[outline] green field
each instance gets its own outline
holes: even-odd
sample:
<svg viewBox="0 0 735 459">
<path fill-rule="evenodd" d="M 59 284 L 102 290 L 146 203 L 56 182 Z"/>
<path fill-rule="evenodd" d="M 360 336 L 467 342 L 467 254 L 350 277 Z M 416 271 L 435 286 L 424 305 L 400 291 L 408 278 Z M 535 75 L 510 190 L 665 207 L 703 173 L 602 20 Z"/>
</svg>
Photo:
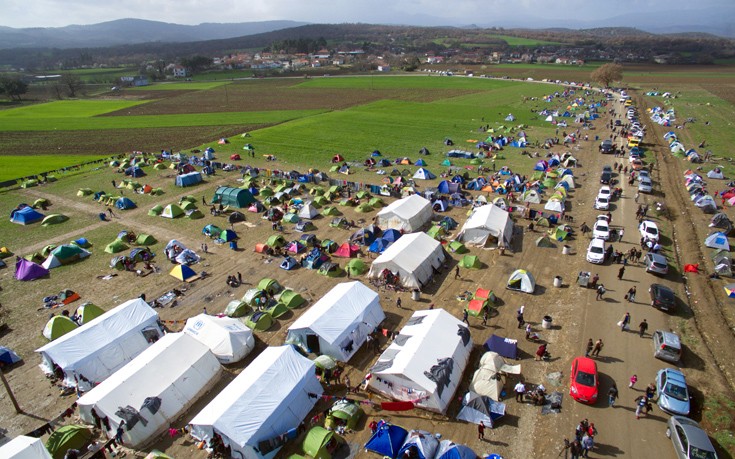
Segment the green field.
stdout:
<svg viewBox="0 0 735 459">
<path fill-rule="evenodd" d="M 493 34 L 487 36 L 493 38 L 504 40 L 508 45 L 513 46 L 531 46 L 554 45 L 559 45 L 562 43 L 549 41 L 534 39 L 503 35 L 498 35 Z"/>
<path fill-rule="evenodd" d="M 36 174 L 42 172 L 60 169 L 70 165 L 78 164 L 104 158 L 109 155 L 98 156 L 65 154 L 61 155 L 37 155 L 15 156 L 0 156 L 0 181 L 3 181 Z M 61 178 L 67 175 L 63 172 L 54 174 L 57 178 Z"/>
<path fill-rule="evenodd" d="M 121 100 L 117 101 L 103 100 L 69 100 L 67 101 L 58 101 L 21 107 L 0 111 L 0 119 L 3 119 L 2 124 L 11 123 L 16 119 L 35 120 L 42 122 L 48 119 L 61 118 L 86 118 L 116 111 L 146 103 L 146 101 L 129 101 Z"/>
<path fill-rule="evenodd" d="M 126 88 L 126 90 L 137 91 L 162 90 L 206 90 L 229 84 L 229 81 L 195 82 L 181 81 L 179 82 L 173 81 L 171 82 L 166 82 L 156 83 L 151 85 L 131 88 Z"/>
<path fill-rule="evenodd" d="M 457 78 L 441 76 L 377 76 L 373 77 L 356 77 L 322 78 L 305 80 L 296 87 L 336 88 L 353 89 L 408 89 L 429 90 L 458 89 L 484 91 L 523 85 L 523 82 L 475 78 Z"/>
</svg>

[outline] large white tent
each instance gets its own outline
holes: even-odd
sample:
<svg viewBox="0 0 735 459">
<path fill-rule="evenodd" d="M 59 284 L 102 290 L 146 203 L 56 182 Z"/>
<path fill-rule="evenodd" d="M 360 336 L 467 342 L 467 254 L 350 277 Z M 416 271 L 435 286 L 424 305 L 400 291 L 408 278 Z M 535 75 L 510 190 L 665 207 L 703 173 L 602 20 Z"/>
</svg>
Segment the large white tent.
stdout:
<svg viewBox="0 0 735 459">
<path fill-rule="evenodd" d="M 411 401 L 416 406 L 444 414 L 460 383 L 472 349 L 472 341 L 469 329 L 461 321 L 442 309 L 435 309 L 415 312 L 391 344 L 383 353 L 371 370 L 373 376 L 369 382 L 369 388 L 390 398 L 401 401 Z"/>
<path fill-rule="evenodd" d="M 220 435 L 225 445 L 230 445 L 234 457 L 246 459 L 273 458 L 284 444 L 279 440 L 301 423 L 319 399 L 324 390 L 316 377 L 314 362 L 302 356 L 291 345 L 267 348 L 200 412 L 190 421 L 191 435 L 196 439 L 209 442 L 215 433 Z"/>
<path fill-rule="evenodd" d="M 125 444 L 138 449 L 154 437 L 167 429 L 172 422 L 214 384 L 222 368 L 218 360 L 207 346 L 185 333 L 169 333 L 103 382 L 88 392 L 77 401 L 82 419 L 88 423 L 93 424 L 92 408 L 102 418 L 107 417 L 115 430 L 122 420 L 126 421 L 124 440 Z"/>
<path fill-rule="evenodd" d="M 509 213 L 495 205 L 485 205 L 475 209 L 471 216 L 470 215 L 455 239 L 468 245 L 483 246 L 487 244 L 491 237 L 497 240 L 499 245 L 502 241 L 503 245 L 509 246 L 512 238 L 514 225 Z"/>
<path fill-rule="evenodd" d="M 366 340 L 368 335 L 386 318 L 379 301 L 379 295 L 360 281 L 337 284 L 289 327 L 286 342 L 297 345 L 310 352 L 329 356 L 338 361 L 347 362 L 356 353 Z"/>
<path fill-rule="evenodd" d="M 0 457 L 4 459 L 52 459 L 52 457 L 43 443 L 41 439 L 25 436 L 19 436 L 0 447 Z"/>
<path fill-rule="evenodd" d="M 396 229 L 408 233 L 418 231 L 425 225 L 430 222 L 433 216 L 432 206 L 430 201 L 416 194 L 395 201 L 381 210 L 376 217 L 378 218 L 377 225 L 383 229 Z"/>
<path fill-rule="evenodd" d="M 250 353 L 255 346 L 255 342 L 252 330 L 238 319 L 227 317 L 218 317 L 205 314 L 201 314 L 187 320 L 183 332 L 193 337 L 208 347 L 221 363 L 226 364 L 238 362 Z"/>
<path fill-rule="evenodd" d="M 132 299 L 120 305 L 89 322 L 36 350 L 41 355 L 42 361 L 40 366 L 45 373 L 52 374 L 54 370 L 54 365 L 58 365 L 65 373 L 64 383 L 70 387 L 76 386 L 75 376 L 83 382 L 82 376 L 94 384 L 100 383 L 138 355 L 163 334 L 158 323 L 158 313 L 141 299 Z"/>
<path fill-rule="evenodd" d="M 439 269 L 445 260 L 446 256 L 440 242 L 422 232 L 404 235 L 391 245 L 377 258 L 373 261 L 368 275 L 369 279 L 379 278 L 385 268 L 399 277 L 400 284 L 407 288 L 420 288 L 432 277 L 435 269 Z"/>
</svg>

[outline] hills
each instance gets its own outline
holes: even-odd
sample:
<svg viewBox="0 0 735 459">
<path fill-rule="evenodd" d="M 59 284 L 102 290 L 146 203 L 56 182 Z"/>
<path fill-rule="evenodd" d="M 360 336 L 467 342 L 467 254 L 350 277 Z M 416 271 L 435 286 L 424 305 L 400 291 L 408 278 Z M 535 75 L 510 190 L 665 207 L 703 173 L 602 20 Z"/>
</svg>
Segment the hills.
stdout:
<svg viewBox="0 0 735 459">
<path fill-rule="evenodd" d="M 22 28 L 0 27 L 0 48 L 8 49 L 15 48 L 79 48 L 104 47 L 158 42 L 177 43 L 229 38 L 264 33 L 304 25 L 308 23 L 289 20 L 233 23 L 204 23 L 196 25 L 185 25 L 129 18 L 87 25 L 72 25 L 54 28 Z"/>
</svg>

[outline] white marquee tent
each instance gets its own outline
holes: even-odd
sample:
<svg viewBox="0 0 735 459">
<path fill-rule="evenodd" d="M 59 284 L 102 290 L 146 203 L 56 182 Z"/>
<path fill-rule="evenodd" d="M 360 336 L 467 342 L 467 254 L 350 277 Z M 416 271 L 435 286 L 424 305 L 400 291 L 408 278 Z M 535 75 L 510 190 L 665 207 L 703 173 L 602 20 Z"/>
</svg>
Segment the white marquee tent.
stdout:
<svg viewBox="0 0 735 459">
<path fill-rule="evenodd" d="M 509 246 L 512 238 L 514 225 L 509 213 L 495 205 L 485 205 L 475 209 L 471 216 L 466 221 L 456 239 L 466 245 L 483 246 L 487 244 L 491 237 L 497 240 L 499 245 L 502 241 L 503 245 Z"/>
<path fill-rule="evenodd" d="M 201 314 L 187 320 L 183 333 L 190 335 L 208 347 L 221 363 L 228 364 L 240 361 L 254 349 L 255 342 L 252 330 L 238 319 L 227 317 L 218 317 L 205 314 Z"/>
<path fill-rule="evenodd" d="M 19 436 L 0 447 L 0 457 L 6 459 L 52 459 L 52 457 L 44 445 L 41 439 L 25 436 Z"/>
<path fill-rule="evenodd" d="M 208 442 L 215 433 L 221 436 L 225 444 L 230 446 L 234 457 L 246 459 L 273 458 L 283 445 L 277 440 L 302 422 L 322 394 L 323 389 L 316 377 L 314 362 L 300 355 L 291 345 L 267 348 L 200 412 L 190 422 L 191 434 L 194 438 Z M 313 398 L 308 395 L 313 393 L 318 398 Z"/>
<path fill-rule="evenodd" d="M 372 279 L 380 277 L 382 271 L 386 269 L 399 276 L 401 285 L 407 288 L 419 288 L 427 282 L 433 275 L 435 269 L 439 269 L 445 260 L 446 256 L 440 242 L 422 232 L 404 235 L 391 245 L 377 258 L 373 262 L 367 277 Z"/>
<path fill-rule="evenodd" d="M 432 206 L 430 201 L 416 194 L 395 201 L 380 211 L 377 216 L 378 220 L 377 225 L 383 229 L 396 229 L 408 233 L 418 231 L 425 225 L 430 222 L 433 216 Z"/>
<path fill-rule="evenodd" d="M 189 407 L 215 383 L 222 368 L 217 359 L 207 346 L 185 333 L 171 333 L 164 336 L 134 359 L 103 382 L 78 399 L 81 419 L 93 425 L 92 408 L 101 418 L 107 417 L 115 430 L 122 420 L 126 419 L 124 439 L 126 445 L 139 449 L 154 437 L 167 429 L 173 420 Z"/>
<path fill-rule="evenodd" d="M 472 349 L 472 341 L 469 330 L 461 321 L 442 309 L 435 309 L 415 312 L 391 344 L 383 353 L 371 370 L 373 376 L 369 382 L 369 388 L 390 398 L 401 401 L 412 401 L 416 406 L 444 414 L 460 383 Z"/>
<path fill-rule="evenodd" d="M 365 342 L 368 335 L 386 318 L 379 301 L 379 295 L 361 282 L 356 281 L 336 285 L 289 327 L 286 342 L 298 345 L 309 352 L 330 356 L 338 361 L 347 362 Z"/>
<path fill-rule="evenodd" d="M 75 387 L 75 376 L 83 376 L 93 383 L 100 383 L 138 355 L 163 334 L 158 323 L 158 313 L 141 299 L 134 299 L 126 302 L 72 331 L 36 350 L 41 355 L 42 361 L 40 366 L 45 373 L 52 375 L 55 363 L 66 373 L 64 383 L 70 387 Z"/>
</svg>

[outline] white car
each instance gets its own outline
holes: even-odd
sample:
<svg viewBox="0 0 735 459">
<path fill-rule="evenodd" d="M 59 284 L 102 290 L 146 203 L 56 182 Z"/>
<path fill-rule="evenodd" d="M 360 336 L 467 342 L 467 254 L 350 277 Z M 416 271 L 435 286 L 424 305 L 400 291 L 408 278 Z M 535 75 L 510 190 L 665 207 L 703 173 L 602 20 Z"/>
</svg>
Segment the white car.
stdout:
<svg viewBox="0 0 735 459">
<path fill-rule="evenodd" d="M 595 201 L 594 208 L 598 210 L 609 210 L 609 197 L 598 195 Z"/>
<path fill-rule="evenodd" d="M 590 243 L 587 250 L 586 260 L 591 263 L 598 264 L 604 263 L 606 246 L 604 240 L 599 238 L 594 238 Z"/>
<path fill-rule="evenodd" d="M 638 191 L 644 193 L 651 193 L 652 191 L 652 183 L 651 179 L 647 177 L 644 177 L 639 180 L 638 189 Z"/>
<path fill-rule="evenodd" d="M 639 226 L 639 230 L 642 237 L 658 243 L 660 234 L 656 224 L 653 222 L 648 220 L 644 220 Z"/>
<path fill-rule="evenodd" d="M 610 236 L 609 228 L 607 218 L 603 219 L 598 219 L 595 223 L 593 227 L 593 231 L 592 232 L 593 238 L 598 238 L 607 241 L 609 240 Z"/>
<path fill-rule="evenodd" d="M 642 169 L 637 173 L 636 178 L 638 180 L 643 179 L 641 178 L 646 178 L 650 179 L 650 174 L 648 170 Z"/>
<path fill-rule="evenodd" d="M 599 191 L 598 194 L 598 196 L 604 196 L 608 198 L 609 199 L 611 194 L 611 190 L 609 186 L 602 186 Z"/>
</svg>

